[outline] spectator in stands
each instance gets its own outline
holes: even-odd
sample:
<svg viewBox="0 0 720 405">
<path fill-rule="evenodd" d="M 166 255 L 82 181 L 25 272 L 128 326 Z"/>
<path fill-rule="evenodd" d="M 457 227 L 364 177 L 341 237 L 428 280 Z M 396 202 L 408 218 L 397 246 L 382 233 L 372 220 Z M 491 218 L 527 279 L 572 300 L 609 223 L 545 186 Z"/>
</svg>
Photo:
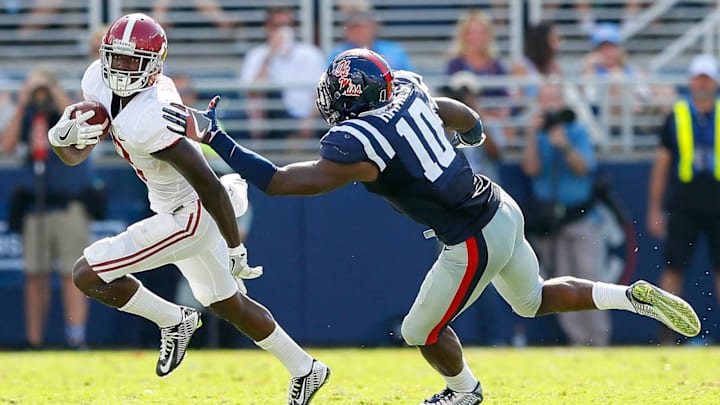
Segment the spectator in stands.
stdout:
<svg viewBox="0 0 720 405">
<path fill-rule="evenodd" d="M 197 102 L 198 96 L 197 92 L 193 83 L 193 78 L 186 74 L 174 74 L 170 76 L 172 78 L 176 88 L 182 99 L 184 104 L 193 105 Z"/>
<path fill-rule="evenodd" d="M 348 8 L 344 19 L 345 37 L 345 42 L 335 47 L 330 53 L 328 59 L 328 63 L 338 54 L 349 49 L 358 48 L 365 48 L 373 50 L 384 57 L 388 62 L 393 70 L 413 70 L 413 67 L 406 51 L 402 45 L 396 42 L 377 38 L 379 29 L 379 25 L 376 15 L 367 7 L 361 8 Z"/>
<path fill-rule="evenodd" d="M 607 113 L 611 133 L 615 134 L 619 133 L 621 120 L 623 99 L 628 87 L 631 88 L 631 94 L 633 113 L 642 114 L 647 108 L 646 104 L 652 98 L 652 89 L 644 83 L 644 74 L 640 69 L 629 62 L 626 53 L 621 44 L 621 37 L 617 25 L 612 23 L 597 24 L 591 38 L 594 50 L 585 57 L 583 61 L 582 76 L 588 79 L 588 83 L 584 86 L 584 92 L 587 99 L 602 116 L 603 113 L 598 106 L 607 103 L 610 107 Z M 606 88 L 600 86 L 597 82 L 604 80 L 617 80 L 621 83 L 608 83 Z M 629 81 L 633 84 L 628 86 L 629 83 L 622 81 Z"/>
<path fill-rule="evenodd" d="M 590 34 L 595 30 L 598 20 L 620 24 L 623 29 L 638 13 L 653 2 L 647 1 L 603 2 L 594 2 L 582 1 L 552 2 L 545 2 L 543 5 L 543 17 L 547 19 L 558 20 L 568 20 L 570 17 L 560 15 L 559 10 L 569 10 L 574 7 L 574 13 L 579 23 L 578 25 L 582 33 Z M 603 9 L 602 16 L 598 17 L 595 10 L 599 8 Z"/>
<path fill-rule="evenodd" d="M 89 216 L 82 202 L 86 191 L 91 188 L 92 165 L 88 162 L 72 168 L 63 164 L 60 159 L 51 152 L 47 139 L 48 129 L 60 116 L 64 107 L 72 102 L 58 85 L 52 73 L 44 69 L 37 69 L 30 74 L 19 94 L 17 111 L 2 135 L 2 146 L 5 153 L 20 152 L 26 160 L 25 170 L 32 174 L 32 183 L 16 191 L 11 202 L 11 229 L 22 232 L 26 276 L 25 293 L 26 339 L 30 348 L 39 348 L 43 346 L 44 330 L 51 294 L 51 271 L 55 268 L 60 273 L 65 316 L 66 340 L 69 347 L 82 348 L 85 344 L 85 331 L 88 309 L 87 299 L 74 285 L 72 279 L 73 264 L 89 241 Z"/>
<path fill-rule="evenodd" d="M 715 57 L 708 55 L 699 55 L 692 59 L 689 69 L 689 99 L 682 99 L 676 102 L 672 113 L 668 115 L 660 133 L 661 140 L 651 173 L 647 214 L 647 224 L 650 234 L 656 238 L 665 239 L 664 254 L 666 265 L 660 276 L 660 285 L 668 291 L 679 293 L 683 290 L 684 275 L 700 235 L 704 234 L 707 239 L 712 267 L 715 273 L 715 298 L 720 294 L 720 213 L 720 157 L 716 129 L 720 127 L 720 110 L 717 96 L 718 67 Z M 660 343 L 674 343 L 675 339 L 669 330 L 663 329 L 659 337 Z M 663 208 L 663 198 L 667 190 L 667 204 Z"/>
<path fill-rule="evenodd" d="M 23 15 L 19 34 L 22 36 L 28 36 L 37 31 L 55 22 L 57 13 L 59 12 L 63 2 L 63 0 L 35 0 L 28 9 L 29 11 Z M 22 10 L 21 8 L 16 11 Z"/>
<path fill-rule="evenodd" d="M 17 108 L 13 99 L 12 92 L 8 89 L 11 83 L 9 79 L 3 75 L 0 74 L 0 134 L 2 134 L 5 128 L 10 122 Z"/>
<path fill-rule="evenodd" d="M 242 69 L 241 82 L 246 85 L 255 84 L 265 84 L 271 86 L 284 86 L 280 89 L 275 87 L 263 92 L 253 91 L 249 93 L 250 101 L 249 115 L 251 122 L 251 137 L 280 138 L 288 137 L 297 138 L 309 138 L 316 135 L 315 122 L 316 114 L 314 106 L 315 92 L 314 86 L 317 82 L 324 69 L 324 58 L 322 52 L 316 46 L 296 41 L 294 32 L 295 18 L 294 9 L 286 7 L 269 7 L 267 11 L 264 27 L 268 36 L 267 43 L 251 49 L 246 56 Z M 279 129 L 263 130 L 263 125 L 272 124 L 272 120 L 295 120 L 291 127 Z M 272 101 L 280 101 L 280 109 L 271 105 Z"/>
<path fill-rule="evenodd" d="M 194 7 L 202 16 L 211 21 L 218 28 L 229 33 L 236 26 L 236 22 L 229 18 L 220 5 L 214 0 L 192 0 Z M 173 20 L 167 16 L 170 9 L 171 0 L 155 0 L 151 14 L 163 27 L 168 27 L 173 25 Z"/>
<path fill-rule="evenodd" d="M 544 269 L 554 277 L 571 276 L 582 278 L 597 278 L 599 255 L 603 253 L 598 224 L 592 209 L 594 174 L 596 163 L 588 131 L 581 123 L 577 122 L 565 103 L 562 86 L 557 83 L 548 83 L 539 88 L 537 102 L 539 110 L 530 125 L 523 154 L 522 171 L 531 179 L 534 198 L 537 203 L 536 209 L 528 211 L 527 225 L 528 231 L 537 233 L 535 246 Z M 607 346 L 611 328 L 609 314 L 601 310 L 558 314 L 559 323 L 573 345 Z"/>
<path fill-rule="evenodd" d="M 524 55 L 520 60 L 515 62 L 511 70 L 511 75 L 526 77 L 534 82 L 539 82 L 549 76 L 557 76 L 562 74 L 561 69 L 557 59 L 560 48 L 561 40 L 560 36 L 557 30 L 551 23 L 544 22 L 526 28 L 524 39 Z M 522 87 L 518 93 L 521 96 L 528 99 L 535 99 L 537 96 L 537 85 L 528 85 Z"/>
<path fill-rule="evenodd" d="M 108 27 L 104 25 L 99 27 L 92 31 L 88 37 L 87 41 L 88 47 L 87 49 L 88 53 L 88 60 L 93 61 L 100 58 L 100 48 L 102 44 L 102 40 Z"/>
<path fill-rule="evenodd" d="M 451 50 L 451 58 L 447 64 L 446 73 L 450 76 L 458 72 L 467 71 L 479 76 L 490 75 L 506 75 L 506 70 L 497 55 L 493 26 L 491 20 L 483 11 L 471 9 L 465 12 L 457 24 Z M 510 117 L 509 94 L 506 88 L 488 86 L 481 89 L 479 103 L 481 107 L 479 112 L 483 119 L 487 130 L 494 132 L 503 132 L 506 137 L 513 134 L 512 128 L 507 127 L 503 128 L 501 123 Z"/>
</svg>

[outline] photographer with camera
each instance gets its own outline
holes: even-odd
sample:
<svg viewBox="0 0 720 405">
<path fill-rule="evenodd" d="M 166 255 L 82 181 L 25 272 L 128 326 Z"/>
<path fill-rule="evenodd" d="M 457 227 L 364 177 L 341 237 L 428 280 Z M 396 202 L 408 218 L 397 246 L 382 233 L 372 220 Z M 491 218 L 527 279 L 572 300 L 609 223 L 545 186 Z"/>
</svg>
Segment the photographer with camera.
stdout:
<svg viewBox="0 0 720 405">
<path fill-rule="evenodd" d="M 59 119 L 65 106 L 73 102 L 59 86 L 55 77 L 49 70 L 39 68 L 29 74 L 17 98 L 17 110 L 2 134 L 2 145 L 4 153 L 14 153 L 25 160 L 24 167 L 29 176 L 22 176 L 29 180 L 12 193 L 9 211 L 9 228 L 22 234 L 25 269 L 25 294 L 26 340 L 29 348 L 38 349 L 43 346 L 44 328 L 49 310 L 51 291 L 51 273 L 55 265 L 61 278 L 65 324 L 66 344 L 72 348 L 83 348 L 85 344 L 85 330 L 88 308 L 87 298 L 74 285 L 72 279 L 73 262 L 88 243 L 90 219 L 85 208 L 81 202 L 91 188 L 92 168 L 89 161 L 74 167 L 66 166 L 50 149 L 47 134 L 50 127 Z"/>
<path fill-rule="evenodd" d="M 523 171 L 531 180 L 534 206 L 527 210 L 526 229 L 529 234 L 536 236 L 534 245 L 544 269 L 554 277 L 567 276 L 596 279 L 598 270 L 598 256 L 603 253 L 598 220 L 593 210 L 593 191 L 596 163 L 588 129 L 576 120 L 574 112 L 565 105 L 562 85 L 555 83 L 541 85 L 538 92 L 538 110 L 528 128 L 522 164 Z M 558 314 L 559 324 L 573 345 L 607 346 L 609 342 L 610 326 L 609 313 L 602 311 L 585 311 Z"/>
</svg>

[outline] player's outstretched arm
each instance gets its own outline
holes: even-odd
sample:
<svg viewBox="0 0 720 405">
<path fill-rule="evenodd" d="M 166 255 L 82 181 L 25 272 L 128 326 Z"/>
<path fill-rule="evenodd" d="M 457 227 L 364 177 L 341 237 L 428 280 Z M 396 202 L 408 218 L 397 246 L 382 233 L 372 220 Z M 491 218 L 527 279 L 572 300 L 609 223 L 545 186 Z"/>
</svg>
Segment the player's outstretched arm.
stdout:
<svg viewBox="0 0 720 405">
<path fill-rule="evenodd" d="M 325 159 L 290 164 L 280 168 L 263 156 L 237 143 L 217 125 L 215 110 L 220 97 L 215 97 L 210 103 L 207 111 L 198 111 L 186 106 L 174 104 L 170 107 L 163 108 L 164 113 L 163 118 L 169 122 L 168 130 L 207 144 L 235 171 L 257 187 L 270 195 L 315 195 L 329 192 L 354 181 L 374 181 L 379 173 L 377 168 L 369 162 L 347 163 L 339 163 Z"/>
<path fill-rule="evenodd" d="M 239 144 L 222 130 L 217 130 L 213 135 L 209 144 L 226 163 L 234 170 L 268 195 L 283 196 L 291 195 L 302 196 L 324 194 L 354 181 L 366 182 L 375 180 L 379 173 L 377 167 L 368 162 L 348 163 L 339 163 L 322 158 L 312 161 L 293 163 L 280 168 L 263 156 Z"/>
<path fill-rule="evenodd" d="M 239 246 L 241 242 L 232 204 L 223 186 L 198 150 L 191 145 L 187 140 L 181 138 L 179 142 L 167 148 L 152 154 L 155 158 L 168 162 L 191 184 L 198 194 L 202 203 L 215 220 L 219 227 L 222 234 L 230 248 Z"/>
<path fill-rule="evenodd" d="M 272 178 L 265 192 L 270 195 L 293 195 L 302 196 L 323 194 L 334 190 L 354 181 L 366 182 L 375 180 L 379 173 L 377 168 L 369 162 L 347 163 L 340 163 L 321 158 L 319 160 L 295 163 L 280 167 Z"/>
<path fill-rule="evenodd" d="M 478 113 L 463 103 L 453 99 L 445 97 L 435 97 L 434 100 L 438 107 L 438 113 L 446 128 L 456 131 L 451 140 L 455 146 L 462 147 L 480 146 L 485 140 L 484 128 Z"/>
</svg>

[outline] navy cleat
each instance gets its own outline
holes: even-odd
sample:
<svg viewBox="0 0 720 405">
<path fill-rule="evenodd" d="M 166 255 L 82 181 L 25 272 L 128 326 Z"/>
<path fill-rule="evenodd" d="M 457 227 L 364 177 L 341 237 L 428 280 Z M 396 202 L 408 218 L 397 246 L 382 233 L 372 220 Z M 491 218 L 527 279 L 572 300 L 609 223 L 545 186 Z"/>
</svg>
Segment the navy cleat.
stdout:
<svg viewBox="0 0 720 405">
<path fill-rule="evenodd" d="M 475 405 L 480 404 L 483 400 L 482 389 L 479 381 L 474 390 L 470 392 L 458 392 L 447 388 L 439 393 L 434 395 L 430 398 L 422 402 L 420 405 L 434 404 L 435 405 Z"/>
<path fill-rule="evenodd" d="M 695 311 L 686 301 L 655 286 L 643 280 L 639 280 L 628 287 L 628 289 L 626 293 L 637 313 L 657 320 L 661 322 L 669 328 L 685 336 L 692 337 L 698 335 L 701 330 L 701 326 L 700 321 Z"/>
<path fill-rule="evenodd" d="M 161 337 L 160 354 L 156 367 L 157 376 L 164 377 L 170 374 L 174 369 L 178 367 L 184 358 L 188 346 L 192 336 L 197 329 L 202 325 L 199 312 L 195 309 L 181 306 L 182 314 L 182 319 L 180 323 L 169 327 L 160 328 Z"/>
<path fill-rule="evenodd" d="M 329 368 L 323 363 L 317 360 L 313 360 L 312 367 L 309 373 L 305 376 L 292 378 L 290 382 L 288 394 L 288 405 L 304 405 L 309 404 L 316 393 L 327 381 L 331 373 Z"/>
</svg>

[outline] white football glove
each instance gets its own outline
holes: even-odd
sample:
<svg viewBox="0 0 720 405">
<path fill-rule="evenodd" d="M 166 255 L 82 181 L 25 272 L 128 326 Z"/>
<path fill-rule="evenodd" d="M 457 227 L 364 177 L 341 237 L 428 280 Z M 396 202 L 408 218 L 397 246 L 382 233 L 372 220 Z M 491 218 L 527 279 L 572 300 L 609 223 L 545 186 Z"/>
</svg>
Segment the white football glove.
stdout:
<svg viewBox="0 0 720 405">
<path fill-rule="evenodd" d="M 93 145 L 98 143 L 103 133 L 109 124 L 109 121 L 106 119 L 102 124 L 98 124 L 90 125 L 83 123 L 77 125 L 78 130 L 76 146 L 81 149 L 89 145 Z"/>
<path fill-rule="evenodd" d="M 93 110 L 78 114 L 76 112 L 76 117 L 72 118 L 69 116 L 74 108 L 74 104 L 66 107 L 60 119 L 48 132 L 48 138 L 51 145 L 55 147 L 67 147 L 71 145 L 76 145 L 83 148 L 89 145 L 96 144 L 105 129 L 110 123 L 106 120 L 103 124 L 89 125 L 85 122 L 96 114 Z"/>
<path fill-rule="evenodd" d="M 236 173 L 232 173 L 224 175 L 220 178 L 220 182 L 225 188 L 228 194 L 233 207 L 236 218 L 242 216 L 247 210 L 249 204 L 248 201 L 247 191 L 248 187 L 246 180 Z"/>
<path fill-rule="evenodd" d="M 248 265 L 247 256 L 247 250 L 243 243 L 238 246 L 233 248 L 229 248 L 228 250 L 230 261 L 230 270 L 238 285 L 238 287 L 243 294 L 248 293 L 243 281 L 245 279 L 252 279 L 260 277 L 263 273 L 263 266 L 256 266 L 252 267 Z"/>
</svg>

